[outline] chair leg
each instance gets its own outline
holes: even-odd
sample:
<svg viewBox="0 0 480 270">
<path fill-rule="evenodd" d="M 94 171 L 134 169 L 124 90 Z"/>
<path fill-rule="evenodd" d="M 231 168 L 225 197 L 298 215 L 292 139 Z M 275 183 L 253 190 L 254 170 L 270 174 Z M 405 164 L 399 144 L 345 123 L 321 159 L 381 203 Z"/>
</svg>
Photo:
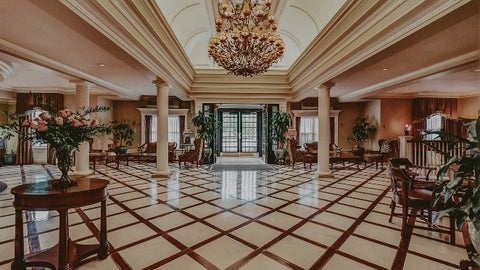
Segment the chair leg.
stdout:
<svg viewBox="0 0 480 270">
<path fill-rule="evenodd" d="M 450 231 L 450 244 L 453 245 L 455 245 L 456 240 L 455 242 L 456 237 L 455 232 L 455 219 L 450 215 L 449 214 Z"/>
<path fill-rule="evenodd" d="M 408 207 L 404 205 L 402 205 L 402 220 L 401 231 L 401 235 L 404 236 L 406 228 L 408 215 Z"/>
<path fill-rule="evenodd" d="M 393 215 L 394 215 L 394 211 L 396 206 L 396 202 L 392 200 L 390 205 L 391 211 L 390 216 L 388 221 L 390 222 L 388 223 L 391 223 Z"/>
</svg>

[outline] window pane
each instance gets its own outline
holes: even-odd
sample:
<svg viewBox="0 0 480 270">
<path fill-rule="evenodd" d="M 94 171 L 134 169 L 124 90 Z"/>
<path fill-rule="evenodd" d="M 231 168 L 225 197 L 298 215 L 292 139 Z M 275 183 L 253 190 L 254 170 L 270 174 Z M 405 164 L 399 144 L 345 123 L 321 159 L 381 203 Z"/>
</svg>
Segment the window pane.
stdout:
<svg viewBox="0 0 480 270">
<path fill-rule="evenodd" d="M 316 141 L 318 141 L 318 117 L 312 116 L 306 116 L 300 118 L 300 124 L 299 139 L 299 143 L 302 147 L 305 143 Z"/>
<path fill-rule="evenodd" d="M 173 115 L 175 116 L 168 116 L 168 142 L 176 142 L 178 146 L 179 144 L 180 146 L 180 120 L 178 115 Z M 156 142 L 157 140 L 157 119 L 156 115 L 152 115 L 151 126 L 151 130 L 147 131 L 150 135 L 150 141 L 152 142 Z"/>
</svg>

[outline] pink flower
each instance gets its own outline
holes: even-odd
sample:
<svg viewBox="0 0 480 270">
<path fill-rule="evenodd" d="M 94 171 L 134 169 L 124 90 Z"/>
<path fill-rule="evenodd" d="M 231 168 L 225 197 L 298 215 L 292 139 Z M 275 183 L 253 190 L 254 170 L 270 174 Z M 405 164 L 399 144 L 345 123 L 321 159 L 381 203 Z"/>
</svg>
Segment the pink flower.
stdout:
<svg viewBox="0 0 480 270">
<path fill-rule="evenodd" d="M 30 120 L 26 119 L 22 122 L 21 126 L 24 127 L 30 127 L 32 124 Z"/>
<path fill-rule="evenodd" d="M 46 112 L 42 112 L 39 116 L 39 118 L 46 121 L 50 120 L 51 116 Z"/>
<path fill-rule="evenodd" d="M 82 126 L 82 124 L 79 120 L 75 119 L 71 121 L 70 124 L 72 127 L 76 128 Z"/>
<path fill-rule="evenodd" d="M 97 119 L 93 119 L 91 122 L 91 125 L 94 126 L 98 125 L 99 123 Z"/>
<path fill-rule="evenodd" d="M 48 126 L 44 123 L 43 122 L 38 124 L 38 129 L 36 129 L 40 132 L 44 132 L 48 130 Z"/>
<path fill-rule="evenodd" d="M 59 113 L 62 118 L 66 118 L 72 115 L 72 112 L 70 110 L 66 109 L 62 110 L 60 110 Z"/>
</svg>

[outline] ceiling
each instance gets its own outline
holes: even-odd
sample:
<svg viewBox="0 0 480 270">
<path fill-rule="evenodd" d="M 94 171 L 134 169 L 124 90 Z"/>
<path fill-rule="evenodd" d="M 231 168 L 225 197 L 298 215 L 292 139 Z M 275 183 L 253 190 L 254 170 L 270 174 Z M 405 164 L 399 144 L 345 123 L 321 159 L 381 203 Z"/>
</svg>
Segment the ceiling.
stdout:
<svg viewBox="0 0 480 270">
<path fill-rule="evenodd" d="M 220 98 L 243 102 L 256 102 L 263 99 L 296 100 L 317 95 L 317 86 L 332 80 L 335 84 L 330 95 L 344 102 L 362 101 L 377 98 L 460 97 L 480 95 L 480 64 L 479 14 L 480 1 L 423 1 L 417 0 L 397 1 L 283 0 L 275 1 L 272 7 L 278 19 L 280 33 L 286 45 L 284 58 L 266 74 L 250 78 L 230 76 L 207 56 L 208 38 L 213 35 L 217 6 L 213 0 L 78 1 L 70 0 L 2 0 L 0 7 L 0 100 L 14 100 L 16 92 L 57 92 L 66 94 L 75 92 L 75 80 L 82 79 L 95 84 L 90 93 L 117 100 L 137 100 L 143 95 L 156 95 L 156 90 L 152 82 L 157 76 L 168 83 L 170 94 L 185 99 L 216 99 Z"/>
</svg>

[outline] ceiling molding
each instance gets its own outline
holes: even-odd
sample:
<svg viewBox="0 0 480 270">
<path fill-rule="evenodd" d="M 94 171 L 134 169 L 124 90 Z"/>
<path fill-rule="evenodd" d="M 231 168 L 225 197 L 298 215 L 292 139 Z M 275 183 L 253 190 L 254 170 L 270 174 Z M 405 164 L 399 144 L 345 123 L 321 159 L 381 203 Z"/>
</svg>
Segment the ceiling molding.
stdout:
<svg viewBox="0 0 480 270">
<path fill-rule="evenodd" d="M 313 41 L 289 71 L 289 76 L 294 92 L 294 96 L 298 96 L 316 86 L 335 77 L 402 39 L 470 1 L 466 0 L 460 1 L 450 0 L 446 1 L 363 1 L 346 4 L 320 35 Z"/>
<path fill-rule="evenodd" d="M 12 63 L 6 60 L 0 59 L 0 82 L 4 81 L 8 76 L 14 72 L 14 63 Z"/>
<path fill-rule="evenodd" d="M 138 99 L 140 95 L 135 94 L 131 91 L 91 75 L 64 64 L 41 55 L 34 52 L 26 49 L 2 39 L 0 39 L 0 51 L 6 52 L 6 53 L 26 60 L 36 64 L 53 70 L 57 72 L 65 75 L 70 76 L 74 79 L 80 79 L 88 81 L 96 85 L 117 93 L 119 95 L 133 99 Z M 72 88 L 73 90 L 73 83 Z"/>
<path fill-rule="evenodd" d="M 154 0 L 136 1 L 129 2 L 116 0 L 108 1 L 91 1 L 59 0 L 66 6 L 115 43 L 134 58 L 159 77 L 163 79 L 180 91 L 186 94 L 193 80 L 194 72 L 193 68 L 188 58 L 172 32 L 166 20 Z"/>
<path fill-rule="evenodd" d="M 459 56 L 437 64 L 421 69 L 415 71 L 371 86 L 350 93 L 339 97 L 339 102 L 348 102 L 352 100 L 357 99 L 384 89 L 423 78 L 436 74 L 447 71 L 465 64 L 470 63 L 474 63 L 479 60 L 480 54 L 480 50 Z"/>
</svg>

